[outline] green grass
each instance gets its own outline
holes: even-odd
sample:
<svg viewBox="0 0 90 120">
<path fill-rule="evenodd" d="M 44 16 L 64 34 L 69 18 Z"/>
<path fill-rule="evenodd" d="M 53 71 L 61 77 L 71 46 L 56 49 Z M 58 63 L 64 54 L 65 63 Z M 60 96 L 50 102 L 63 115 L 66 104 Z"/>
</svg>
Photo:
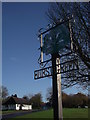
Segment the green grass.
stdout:
<svg viewBox="0 0 90 120">
<path fill-rule="evenodd" d="M 2 113 L 2 111 L 0 111 L 0 116 Z"/>
<path fill-rule="evenodd" d="M 63 117 L 66 118 L 88 118 L 88 109 L 77 109 L 73 108 L 73 109 L 68 108 L 64 108 L 63 111 Z M 15 118 L 53 118 L 53 111 L 51 108 L 50 110 L 42 111 L 29 114 L 17 117 Z"/>
<path fill-rule="evenodd" d="M 72 108 L 74 109 L 69 109 L 65 108 L 64 110 L 63 108 L 63 114 L 64 118 L 88 118 L 88 109 L 80 109 L 76 108 L 78 109 Z"/>
</svg>

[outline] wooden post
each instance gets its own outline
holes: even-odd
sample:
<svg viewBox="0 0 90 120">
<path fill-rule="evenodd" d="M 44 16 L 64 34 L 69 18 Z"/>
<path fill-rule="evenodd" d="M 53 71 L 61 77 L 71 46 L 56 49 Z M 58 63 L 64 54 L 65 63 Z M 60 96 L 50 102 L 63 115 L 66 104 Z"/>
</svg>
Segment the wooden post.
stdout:
<svg viewBox="0 0 90 120">
<path fill-rule="evenodd" d="M 42 49 L 43 45 L 42 38 L 42 33 L 41 35 L 41 64 L 43 61 L 43 50 Z"/>
<path fill-rule="evenodd" d="M 53 93 L 53 106 L 54 116 L 54 120 L 63 120 L 63 119 L 62 115 L 63 117 L 62 112 L 62 104 L 61 89 L 61 74 L 58 74 L 57 76 L 57 70 L 60 70 L 60 66 L 59 65 L 57 69 L 56 63 L 57 64 L 60 63 L 60 58 L 58 58 L 58 54 L 52 54 L 52 79 Z"/>
<path fill-rule="evenodd" d="M 61 85 L 61 74 L 58 74 L 57 75 L 57 85 L 58 89 L 57 87 L 58 91 L 58 108 L 59 120 L 63 120 L 63 116 L 62 107 L 62 98 Z M 57 68 L 57 73 L 59 72 L 60 73 L 60 68 L 61 70 L 60 65 L 60 58 L 56 58 L 56 64 L 59 65 L 55 68 Z"/>
<path fill-rule="evenodd" d="M 54 120 L 59 120 L 58 111 L 58 93 L 57 84 L 57 80 L 56 67 L 56 57 L 57 57 L 54 53 L 52 56 L 52 72 L 53 76 L 52 74 L 52 79 L 53 93 L 53 106 L 54 116 Z"/>
<path fill-rule="evenodd" d="M 70 40 L 71 44 L 71 49 L 73 52 L 73 40 L 72 33 L 71 20 L 69 20 L 69 22 L 70 34 L 71 42 Z"/>
</svg>

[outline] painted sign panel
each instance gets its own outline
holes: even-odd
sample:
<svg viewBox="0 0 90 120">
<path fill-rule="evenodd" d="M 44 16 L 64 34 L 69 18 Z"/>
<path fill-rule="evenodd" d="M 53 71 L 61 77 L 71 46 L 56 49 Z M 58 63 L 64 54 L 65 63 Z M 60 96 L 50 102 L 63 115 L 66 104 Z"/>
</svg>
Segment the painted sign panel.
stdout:
<svg viewBox="0 0 90 120">
<path fill-rule="evenodd" d="M 49 54 L 58 53 L 61 49 L 65 48 L 66 45 L 70 45 L 70 35 L 69 31 L 67 27 L 67 24 L 64 24 L 57 27 L 58 28 L 53 29 L 48 33 L 44 36 L 43 48 L 43 52 L 47 55 Z"/>
</svg>

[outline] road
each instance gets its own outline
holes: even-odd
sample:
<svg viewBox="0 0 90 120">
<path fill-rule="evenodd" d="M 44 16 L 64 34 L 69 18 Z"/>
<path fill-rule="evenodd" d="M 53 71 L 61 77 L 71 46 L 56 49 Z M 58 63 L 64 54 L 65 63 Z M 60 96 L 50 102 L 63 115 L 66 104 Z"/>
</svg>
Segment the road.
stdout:
<svg viewBox="0 0 90 120">
<path fill-rule="evenodd" d="M 2 116 L 2 120 L 5 120 L 9 118 L 14 118 L 18 116 L 23 116 L 21 115 L 29 114 L 33 112 L 37 112 L 39 110 L 34 110 L 32 111 L 24 111 L 12 113 L 7 114 L 3 115 Z"/>
</svg>

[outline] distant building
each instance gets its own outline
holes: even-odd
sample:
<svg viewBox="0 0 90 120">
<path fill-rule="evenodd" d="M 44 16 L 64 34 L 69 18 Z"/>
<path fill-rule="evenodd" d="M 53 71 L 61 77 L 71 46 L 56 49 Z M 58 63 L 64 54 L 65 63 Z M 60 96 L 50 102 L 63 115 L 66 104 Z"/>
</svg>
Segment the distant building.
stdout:
<svg viewBox="0 0 90 120">
<path fill-rule="evenodd" d="M 47 103 L 42 103 L 41 107 L 44 111 L 45 110 L 47 109 L 46 104 Z"/>
<path fill-rule="evenodd" d="M 31 110 L 32 109 L 32 105 L 29 104 L 29 101 L 23 98 L 21 98 L 10 96 L 12 97 L 9 97 L 5 100 L 2 102 L 2 110 Z"/>
<path fill-rule="evenodd" d="M 48 102 L 46 103 L 42 103 L 41 108 L 44 110 L 50 109 L 51 107 L 50 103 Z"/>
</svg>

